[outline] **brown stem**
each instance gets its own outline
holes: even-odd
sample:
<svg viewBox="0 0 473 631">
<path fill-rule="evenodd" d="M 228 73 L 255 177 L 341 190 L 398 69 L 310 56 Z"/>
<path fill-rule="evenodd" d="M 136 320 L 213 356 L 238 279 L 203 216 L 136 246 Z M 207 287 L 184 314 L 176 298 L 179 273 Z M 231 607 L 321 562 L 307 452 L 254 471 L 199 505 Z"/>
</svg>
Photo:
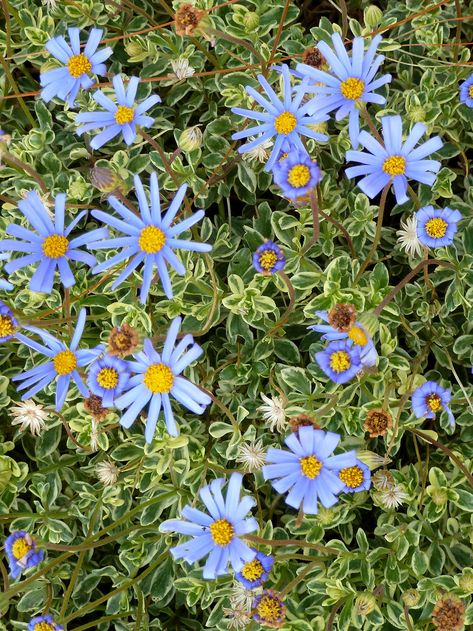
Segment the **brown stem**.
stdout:
<svg viewBox="0 0 473 631">
<path fill-rule="evenodd" d="M 313 234 L 312 238 L 308 241 L 304 247 L 301 252 L 301 256 L 314 244 L 316 243 L 319 238 L 320 233 L 319 218 L 319 210 L 317 198 L 315 189 L 312 189 L 310 196 L 310 201 L 312 213 L 313 230 Z"/>
<path fill-rule="evenodd" d="M 327 631 L 332 631 L 333 627 L 333 623 L 335 619 L 337 613 L 340 608 L 343 604 L 344 603 L 344 599 L 340 599 L 332 608 L 330 615 L 327 621 L 326 630 Z"/>
<path fill-rule="evenodd" d="M 344 236 L 347 242 L 350 252 L 351 258 L 356 258 L 356 253 L 353 244 L 352 240 L 348 232 L 343 225 L 319 208 L 319 214 L 330 223 L 337 227 Z"/>
<path fill-rule="evenodd" d="M 345 1 L 346 0 L 339 0 L 340 9 L 342 17 L 342 37 L 344 40 L 347 36 L 348 32 L 348 12 L 347 5 Z"/>
<path fill-rule="evenodd" d="M 290 581 L 280 593 L 281 598 L 283 598 L 289 594 L 290 594 L 293 589 L 318 565 L 322 563 L 320 560 L 315 560 L 310 563 L 291 581 Z"/>
<path fill-rule="evenodd" d="M 245 535 L 244 538 L 252 542 L 272 547 L 287 546 L 296 546 L 302 548 L 307 548 L 315 550 L 325 554 L 340 554 L 340 550 L 330 547 L 308 542 L 303 540 L 291 539 L 282 540 L 278 539 L 265 539 L 255 535 Z"/>
<path fill-rule="evenodd" d="M 372 258 L 381 239 L 381 232 L 387 196 L 387 194 L 391 186 L 391 181 L 384 188 L 381 195 L 376 228 L 375 237 L 367 256 L 356 276 L 354 282 L 355 286 L 357 284 L 366 269 L 371 262 Z"/>
<path fill-rule="evenodd" d="M 262 71 L 264 71 L 266 67 L 266 62 L 263 56 L 259 52 L 252 44 L 245 40 L 231 35 L 222 31 L 213 28 L 209 28 L 205 30 L 216 37 L 237 45 L 245 47 L 248 50 L 256 57 L 261 65 Z"/>
<path fill-rule="evenodd" d="M 38 184 L 42 192 L 46 194 L 49 194 L 47 187 L 44 181 L 38 173 L 29 165 L 25 163 L 15 156 L 10 153 L 5 153 L 2 157 L 2 161 L 7 164 L 17 169 L 26 173 L 32 177 Z"/>
</svg>

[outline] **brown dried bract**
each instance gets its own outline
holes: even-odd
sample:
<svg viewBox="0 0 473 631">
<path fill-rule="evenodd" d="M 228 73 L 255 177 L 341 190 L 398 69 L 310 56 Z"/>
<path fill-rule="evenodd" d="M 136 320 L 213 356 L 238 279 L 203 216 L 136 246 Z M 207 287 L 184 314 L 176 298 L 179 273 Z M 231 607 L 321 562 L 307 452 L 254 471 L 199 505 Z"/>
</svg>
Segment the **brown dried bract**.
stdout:
<svg viewBox="0 0 473 631">
<path fill-rule="evenodd" d="M 365 431 L 369 432 L 371 438 L 373 438 L 385 435 L 388 429 L 392 428 L 392 417 L 390 413 L 382 408 L 376 408 L 368 411 L 363 427 Z"/>
<path fill-rule="evenodd" d="M 174 17 L 176 33 L 181 36 L 188 35 L 194 35 L 198 27 L 200 22 L 205 15 L 205 11 L 201 10 L 189 3 L 185 3 L 180 5 L 179 9 L 176 12 Z"/>
<path fill-rule="evenodd" d="M 349 303 L 338 303 L 328 313 L 328 321 L 330 325 L 338 331 L 343 332 L 347 332 L 352 328 L 356 321 L 356 310 L 354 305 Z"/>
<path fill-rule="evenodd" d="M 304 52 L 302 56 L 302 63 L 308 65 L 317 69 L 321 69 L 326 63 L 326 61 L 324 57 L 317 47 L 308 47 Z"/>
<path fill-rule="evenodd" d="M 96 395 L 92 394 L 88 398 L 84 400 L 84 407 L 98 422 L 104 419 L 108 414 L 110 410 L 102 406 L 102 398 Z"/>
<path fill-rule="evenodd" d="M 445 595 L 435 605 L 432 615 L 432 622 L 438 631 L 459 631 L 463 628 L 465 616 L 465 605 L 460 599 L 454 596 Z"/>
<path fill-rule="evenodd" d="M 301 427 L 307 426 L 311 426 L 316 429 L 320 429 L 320 426 L 313 417 L 305 414 L 300 414 L 296 416 L 289 419 L 289 424 L 292 432 L 296 432 Z"/>
<path fill-rule="evenodd" d="M 124 357 L 131 354 L 137 348 L 139 341 L 138 331 L 126 323 L 124 323 L 119 327 L 114 327 L 110 334 L 108 342 L 109 349 L 108 350 L 109 354 L 115 356 Z"/>
</svg>

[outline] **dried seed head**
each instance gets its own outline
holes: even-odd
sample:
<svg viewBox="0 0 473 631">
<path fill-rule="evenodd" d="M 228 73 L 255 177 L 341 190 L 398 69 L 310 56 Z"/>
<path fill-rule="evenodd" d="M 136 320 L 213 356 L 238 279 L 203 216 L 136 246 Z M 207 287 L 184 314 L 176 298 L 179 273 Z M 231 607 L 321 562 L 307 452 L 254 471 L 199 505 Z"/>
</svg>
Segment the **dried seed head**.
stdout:
<svg viewBox="0 0 473 631">
<path fill-rule="evenodd" d="M 114 327 L 110 334 L 108 342 L 108 351 L 110 355 L 124 357 L 131 354 L 137 348 L 139 341 L 138 331 L 126 323 L 124 323 L 119 327 Z"/>
<path fill-rule="evenodd" d="M 324 57 L 317 47 L 308 47 L 304 52 L 302 56 L 302 63 L 308 65 L 317 69 L 321 69 L 326 63 L 326 61 Z"/>
<path fill-rule="evenodd" d="M 460 631 L 463 627 L 465 616 L 465 605 L 460 599 L 454 596 L 446 595 L 436 602 L 432 615 L 432 622 L 438 631 Z"/>
<path fill-rule="evenodd" d="M 84 400 L 84 407 L 97 421 L 101 421 L 107 416 L 110 410 L 102 406 L 102 398 L 96 395 L 91 394 L 88 398 Z"/>
<path fill-rule="evenodd" d="M 206 11 L 201 10 L 189 3 L 182 3 L 176 12 L 174 17 L 175 23 L 176 33 L 181 36 L 188 35 L 194 35 Z"/>
<path fill-rule="evenodd" d="M 300 414 L 288 420 L 289 421 L 290 427 L 292 432 L 296 432 L 301 427 L 307 426 L 311 426 L 316 429 L 320 429 L 320 425 L 316 422 L 315 418 L 305 414 Z"/>
<path fill-rule="evenodd" d="M 343 332 L 347 332 L 352 328 L 356 321 L 356 310 L 354 304 L 344 303 L 338 303 L 328 313 L 328 321 L 330 325 L 338 331 Z"/>
<path fill-rule="evenodd" d="M 375 408 L 368 411 L 363 427 L 365 431 L 369 432 L 371 438 L 373 438 L 385 435 L 388 429 L 392 428 L 392 417 L 390 413 L 382 408 Z"/>
</svg>

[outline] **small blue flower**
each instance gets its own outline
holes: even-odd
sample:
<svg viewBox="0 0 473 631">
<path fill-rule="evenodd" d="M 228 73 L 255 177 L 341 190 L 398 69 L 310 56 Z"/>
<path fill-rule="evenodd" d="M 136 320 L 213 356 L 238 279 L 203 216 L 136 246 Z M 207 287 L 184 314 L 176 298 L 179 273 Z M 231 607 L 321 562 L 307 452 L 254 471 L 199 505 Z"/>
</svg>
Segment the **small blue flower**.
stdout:
<svg viewBox="0 0 473 631">
<path fill-rule="evenodd" d="M 334 456 L 330 456 L 340 441 L 340 435 L 331 432 L 315 429 L 311 426 L 299 427 L 298 432 L 292 433 L 284 440 L 290 451 L 272 448 L 268 450 L 266 460 L 268 464 L 261 469 L 265 480 L 270 479 L 275 490 L 282 494 L 290 491 L 285 501 L 290 506 L 296 509 L 302 508 L 305 514 L 317 514 L 318 510 L 317 504 L 319 500 L 326 509 L 338 501 L 337 494 L 345 487 L 345 483 L 339 479 L 336 472 L 343 468 L 351 467 L 356 464 L 356 452 L 352 451 Z"/>
<path fill-rule="evenodd" d="M 325 374 L 334 382 L 340 384 L 345 383 L 353 378 L 362 368 L 359 345 L 353 345 L 352 340 L 345 339 L 330 342 L 324 351 L 316 353 L 315 358 L 318 364 Z"/>
<path fill-rule="evenodd" d="M 460 85 L 460 98 L 461 102 L 471 108 L 473 108 L 473 73 Z"/>
<path fill-rule="evenodd" d="M 16 580 L 23 570 L 37 565 L 44 559 L 44 550 L 38 548 L 34 538 L 24 531 L 17 531 L 9 535 L 5 541 L 4 548 L 9 562 L 11 575 Z"/>
<path fill-rule="evenodd" d="M 29 622 L 27 631 L 64 631 L 64 627 L 56 623 L 53 618 L 50 614 L 46 614 L 34 618 Z"/>
<path fill-rule="evenodd" d="M 262 585 L 267 579 L 274 563 L 274 557 L 252 549 L 256 554 L 255 558 L 251 561 L 246 562 L 243 566 L 240 572 L 236 573 L 235 578 L 241 582 L 247 590 L 254 589 Z"/>
<path fill-rule="evenodd" d="M 283 626 L 287 611 L 286 606 L 280 594 L 274 590 L 264 590 L 259 594 L 255 596 L 251 606 L 251 613 L 254 620 L 261 625 L 273 628 L 279 628 Z"/>
<path fill-rule="evenodd" d="M 435 419 L 437 413 L 440 413 L 444 408 L 447 413 L 451 427 L 455 426 L 455 420 L 452 412 L 448 404 L 451 398 L 451 391 L 442 387 L 437 383 L 433 381 L 428 381 L 413 392 L 411 401 L 413 410 L 416 418 L 420 418 L 425 417 L 431 419 Z"/>
<path fill-rule="evenodd" d="M 126 361 L 110 355 L 106 355 L 94 362 L 89 371 L 88 380 L 87 384 L 92 393 L 102 398 L 102 407 L 112 407 L 116 398 L 122 393 L 127 385 L 130 375 L 128 364 Z"/>
<path fill-rule="evenodd" d="M 358 183 L 358 187 L 372 200 L 384 187 L 391 183 L 393 187 L 397 203 L 401 204 L 408 201 L 407 190 L 407 178 L 432 186 L 436 180 L 436 174 L 439 170 L 441 165 L 439 161 L 423 159 L 432 153 L 441 149 L 444 144 L 438 136 L 433 137 L 416 148 L 414 148 L 418 141 L 426 131 L 426 126 L 420 123 L 415 124 L 404 143 L 402 141 L 402 120 L 400 116 L 384 116 L 381 120 L 382 125 L 384 146 L 370 134 L 364 130 L 359 133 L 359 142 L 368 152 L 348 150 L 346 155 L 347 161 L 360 162 L 361 166 L 350 167 L 345 171 L 348 178 L 352 178 L 360 175 L 364 176 Z"/>
<path fill-rule="evenodd" d="M 37 342 L 19 333 L 15 335 L 17 339 L 34 350 L 49 358 L 47 362 L 24 372 L 12 378 L 12 380 L 22 382 L 18 387 L 19 391 L 29 388 L 27 392 L 22 396 L 22 400 L 28 399 L 44 388 L 57 378 L 56 393 L 56 411 L 61 411 L 72 379 L 83 396 L 88 397 L 89 393 L 77 369 L 89 364 L 102 352 L 104 347 L 100 345 L 93 349 L 77 350 L 84 329 L 86 318 L 86 311 L 83 307 L 80 312 L 77 321 L 76 327 L 69 346 L 68 346 L 48 332 L 33 326 L 24 326 L 27 330 L 40 336 L 44 345 Z"/>
<path fill-rule="evenodd" d="M 284 196 L 293 201 L 295 201 L 304 196 L 316 186 L 321 178 L 321 173 L 317 163 L 310 158 L 307 153 L 296 150 L 290 152 L 287 157 L 276 162 L 273 168 L 274 180 L 277 185 L 281 188 Z"/>
<path fill-rule="evenodd" d="M 170 395 L 192 412 L 199 415 L 203 413 L 212 400 L 211 398 L 194 384 L 179 374 L 203 353 L 203 349 L 194 342 L 192 335 L 186 334 L 174 348 L 182 320 L 179 316 L 173 320 L 168 331 L 161 356 L 154 348 L 150 339 L 144 340 L 144 351 L 134 355 L 135 361 L 129 362 L 130 369 L 136 374 L 129 380 L 127 392 L 115 400 L 115 406 L 121 410 L 128 408 L 120 420 L 122 427 L 129 428 L 145 406 L 149 403 L 145 432 L 146 442 L 151 443 L 161 409 L 163 408 L 167 431 L 172 436 L 177 436 L 179 432 L 175 422 L 171 406 Z"/>
<path fill-rule="evenodd" d="M 182 233 L 200 221 L 205 214 L 203 210 L 199 210 L 183 221 L 171 225 L 180 208 L 188 185 L 182 185 L 178 190 L 165 214 L 161 217 L 159 189 L 157 175 L 153 172 L 150 178 L 150 190 L 151 210 L 139 176 L 135 175 L 134 182 L 141 216 L 136 215 L 112 195 L 107 199 L 122 219 L 116 219 L 113 215 L 97 210 L 92 212 L 93 216 L 119 231 L 126 236 L 99 241 L 90 240 L 88 245 L 89 249 L 106 249 L 123 248 L 120 252 L 95 267 L 92 273 L 97 274 L 128 258 L 132 258 L 112 285 L 112 291 L 116 288 L 143 262 L 143 282 L 141 287 L 140 298 L 142 304 L 146 302 L 154 273 L 154 268 L 157 268 L 164 292 L 169 299 L 173 297 L 172 287 L 167 267 L 168 263 L 180 276 L 185 274 L 185 267 L 173 251 L 178 249 L 199 252 L 209 252 L 212 248 L 208 244 L 177 238 Z"/>
<path fill-rule="evenodd" d="M 417 236 L 420 242 L 426 247 L 431 247 L 431 248 L 448 246 L 453 243 L 454 236 L 457 231 L 457 223 L 462 219 L 462 215 L 458 210 L 454 210 L 447 207 L 441 210 L 430 205 L 419 209 L 415 214 L 417 221 Z"/>
<path fill-rule="evenodd" d="M 283 269 L 286 262 L 282 249 L 273 242 L 268 240 L 257 249 L 253 256 L 253 266 L 255 267 L 256 271 L 264 275 L 271 275 Z"/>
<path fill-rule="evenodd" d="M 137 133 L 137 126 L 150 127 L 154 122 L 153 118 L 143 114 L 162 99 L 157 95 L 151 95 L 139 104 L 135 103 L 136 92 L 140 81 L 138 77 L 131 76 L 126 91 L 120 75 L 115 75 L 112 80 L 116 95 L 117 104 L 104 95 L 102 91 L 98 90 L 93 95 L 94 100 L 107 111 L 96 111 L 79 113 L 76 118 L 76 122 L 85 124 L 79 127 L 76 133 L 80 135 L 93 129 L 104 128 L 100 133 L 91 140 L 90 144 L 93 149 L 98 149 L 113 138 L 121 133 L 126 144 L 131 145 L 135 140 Z"/>
<path fill-rule="evenodd" d="M 31 191 L 18 204 L 19 209 L 37 232 L 31 231 L 15 223 L 10 224 L 6 229 L 6 233 L 23 240 L 21 241 L 0 239 L 0 251 L 17 252 L 27 254 L 6 264 L 5 269 L 9 274 L 15 271 L 33 264 L 39 264 L 29 283 L 29 288 L 34 291 L 50 294 L 53 287 L 56 267 L 59 272 L 61 281 L 64 287 L 70 287 L 76 283 L 69 265 L 68 261 L 79 261 L 91 267 L 96 263 L 96 258 L 89 253 L 83 252 L 78 248 L 92 240 L 108 236 L 108 230 L 103 228 L 90 231 L 70 240 L 71 232 L 86 213 L 86 211 L 79 213 L 66 229 L 64 226 L 66 194 L 58 194 L 55 199 L 55 219 L 53 224 L 48 211 L 35 191 Z"/>
<path fill-rule="evenodd" d="M 75 99 L 80 88 L 86 90 L 90 88 L 94 82 L 90 75 L 106 76 L 106 67 L 104 63 L 114 51 L 109 47 L 96 51 L 103 33 L 102 29 L 92 28 L 83 52 L 81 52 L 79 28 L 69 28 L 68 31 L 71 44 L 70 47 L 63 36 L 54 37 L 47 42 L 45 46 L 50 53 L 66 66 L 48 71 L 40 75 L 40 83 L 43 88 L 41 95 L 42 99 L 48 103 L 55 95 L 65 102 L 66 98 L 70 107 L 74 106 Z"/>
<path fill-rule="evenodd" d="M 231 109 L 233 113 L 261 122 L 263 124 L 250 127 L 232 135 L 232 139 L 236 140 L 260 134 L 256 139 L 238 148 L 239 153 L 244 153 L 273 137 L 276 137 L 270 157 L 265 167 L 265 171 L 270 171 L 278 158 L 281 150 L 288 142 L 302 152 L 307 152 L 301 140 L 300 135 L 312 138 L 318 141 L 326 141 L 328 137 L 308 127 L 328 120 L 328 115 L 318 112 L 310 116 L 306 115 L 311 106 L 311 101 L 301 106 L 304 95 L 303 90 L 293 96 L 290 71 L 285 64 L 281 68 L 283 80 L 283 96 L 280 100 L 273 89 L 262 75 L 258 75 L 258 79 L 267 96 L 269 101 L 251 87 L 245 87 L 248 94 L 254 98 L 256 102 L 265 109 L 266 113 L 235 107 Z"/>
<path fill-rule="evenodd" d="M 352 145 L 355 150 L 358 146 L 359 126 L 359 103 L 368 103 L 385 104 L 386 99 L 374 91 L 390 82 L 392 77 L 389 73 L 373 80 L 385 57 L 376 53 L 377 48 L 382 39 L 380 35 L 374 37 L 365 55 L 364 52 L 364 39 L 356 36 L 353 41 L 351 58 L 347 53 L 341 37 L 338 33 L 333 33 L 332 40 L 335 53 L 327 43 L 322 41 L 317 44 L 319 50 L 329 63 L 333 74 L 325 72 L 304 64 L 298 64 L 295 70 L 313 81 L 309 85 L 303 84 L 303 90 L 319 96 L 313 102 L 313 107 L 326 112 L 337 110 L 335 119 L 340 120 L 349 115 L 349 132 Z"/>
<path fill-rule="evenodd" d="M 325 325 L 312 325 L 307 328 L 323 334 L 322 339 L 331 341 L 338 340 L 346 340 L 352 345 L 360 347 L 360 356 L 361 364 L 363 368 L 371 367 L 376 365 L 378 359 L 378 355 L 373 341 L 363 326 L 359 322 L 355 322 L 348 332 L 339 331 L 329 324 Z M 329 320 L 327 311 L 316 311 L 316 315 L 328 323 Z"/>
<path fill-rule="evenodd" d="M 3 301 L 0 301 L 0 343 L 6 342 L 11 339 L 15 336 L 15 332 L 19 325 L 19 324 L 12 311 Z"/>
<path fill-rule="evenodd" d="M 12 289 L 13 289 L 13 285 L 9 282 L 5 280 L 0 278 L 0 290 L 3 290 L 8 291 Z M 10 258 L 10 254 L 8 252 L 4 253 L 0 253 L 0 261 L 2 261 L 6 260 Z"/>
<path fill-rule="evenodd" d="M 370 468 L 361 461 L 358 458 L 353 466 L 342 468 L 336 472 L 337 476 L 345 485 L 341 492 L 346 492 L 351 493 L 369 490 L 371 483 L 371 475 Z"/>
<path fill-rule="evenodd" d="M 249 511 L 256 503 L 252 497 L 246 495 L 240 500 L 242 479 L 242 474 L 233 473 L 229 480 L 225 499 L 221 491 L 226 479 L 217 479 L 200 490 L 199 494 L 209 514 L 203 512 L 188 505 L 183 508 L 182 515 L 188 521 L 173 519 L 163 522 L 159 528 L 161 532 L 175 532 L 193 537 L 191 540 L 170 549 L 172 556 L 176 559 L 183 559 L 191 565 L 208 555 L 203 572 L 203 579 L 214 579 L 220 575 L 227 574 L 229 562 L 236 572 L 241 571 L 245 563 L 252 561 L 257 553 L 243 542 L 241 537 L 258 529 L 258 524 L 253 517 L 245 519 Z"/>
</svg>

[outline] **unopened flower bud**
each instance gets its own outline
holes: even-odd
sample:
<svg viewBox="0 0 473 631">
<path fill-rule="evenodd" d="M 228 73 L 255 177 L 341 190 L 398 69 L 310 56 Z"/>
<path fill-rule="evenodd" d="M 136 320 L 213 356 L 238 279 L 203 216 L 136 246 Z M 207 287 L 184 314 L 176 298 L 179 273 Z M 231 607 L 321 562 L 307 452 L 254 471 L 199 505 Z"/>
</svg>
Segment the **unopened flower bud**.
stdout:
<svg viewBox="0 0 473 631">
<path fill-rule="evenodd" d="M 363 617 L 369 614 L 375 609 L 376 605 L 376 599 L 374 595 L 368 592 L 365 592 L 358 595 L 355 601 L 355 610 L 356 614 Z"/>
<path fill-rule="evenodd" d="M 252 31 L 256 30 L 260 22 L 260 17 L 256 12 L 252 11 L 248 11 L 243 19 L 243 24 L 248 31 Z"/>
<path fill-rule="evenodd" d="M 184 130 L 181 134 L 178 141 L 178 145 L 181 150 L 185 152 L 191 152 L 199 149 L 202 145 L 203 138 L 203 134 L 199 126 L 194 126 Z"/>
<path fill-rule="evenodd" d="M 122 186 L 122 182 L 118 175 L 110 168 L 94 166 L 90 172 L 90 179 L 93 186 L 103 193 L 109 194 L 117 190 L 121 190 L 123 193 Z"/>
<path fill-rule="evenodd" d="M 381 23 L 383 16 L 383 12 L 379 7 L 372 5 L 365 7 L 364 14 L 364 22 L 367 27 L 371 29 L 375 29 Z"/>
</svg>

